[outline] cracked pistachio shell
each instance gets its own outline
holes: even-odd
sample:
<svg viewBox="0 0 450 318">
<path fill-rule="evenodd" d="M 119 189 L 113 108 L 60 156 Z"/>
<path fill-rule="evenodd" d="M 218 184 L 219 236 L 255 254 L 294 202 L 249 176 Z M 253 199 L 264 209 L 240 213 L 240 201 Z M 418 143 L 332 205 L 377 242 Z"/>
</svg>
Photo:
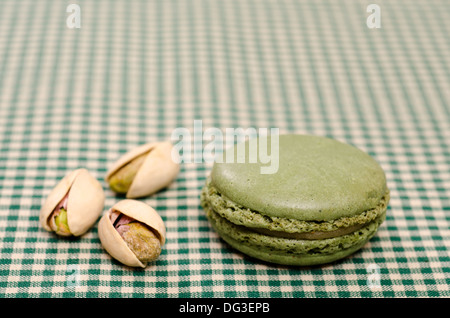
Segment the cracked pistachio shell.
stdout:
<svg viewBox="0 0 450 318">
<path fill-rule="evenodd" d="M 114 163 L 107 173 L 105 180 L 111 186 L 111 180 L 118 171 L 140 156 L 145 155 L 142 163 L 137 169 L 129 187 L 125 194 L 128 199 L 138 198 L 148 196 L 168 186 L 176 177 L 180 169 L 179 164 L 172 159 L 172 153 L 173 145 L 169 142 L 156 142 L 143 145 L 133 149 L 122 156 Z"/>
<path fill-rule="evenodd" d="M 159 239 L 161 247 L 165 243 L 166 229 L 163 221 L 157 212 L 150 206 L 140 201 L 128 199 L 117 202 L 109 211 L 104 214 L 99 223 L 98 228 L 99 237 L 103 247 L 112 257 L 124 264 L 133 267 L 140 267 L 145 268 L 147 264 L 141 262 L 128 246 L 124 240 L 113 226 L 110 217 L 112 212 L 115 211 L 119 212 L 140 222 L 150 227 L 155 232 Z"/>
<path fill-rule="evenodd" d="M 68 194 L 67 205 L 67 224 L 73 236 L 80 236 L 87 232 L 94 224 L 100 216 L 103 210 L 105 197 L 103 189 L 99 181 L 92 176 L 86 169 L 82 168 L 73 171 L 66 175 L 52 190 L 42 205 L 40 213 L 40 223 L 43 228 L 48 231 L 53 231 L 49 223 L 49 219 L 55 209 L 64 197 Z"/>
</svg>

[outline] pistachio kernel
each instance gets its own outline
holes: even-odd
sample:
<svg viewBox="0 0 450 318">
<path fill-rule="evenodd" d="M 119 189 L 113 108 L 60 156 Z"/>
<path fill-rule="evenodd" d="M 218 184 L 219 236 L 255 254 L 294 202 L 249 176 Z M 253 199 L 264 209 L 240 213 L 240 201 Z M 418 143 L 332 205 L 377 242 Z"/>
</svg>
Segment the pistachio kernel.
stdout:
<svg viewBox="0 0 450 318">
<path fill-rule="evenodd" d="M 115 211 L 111 215 L 111 219 L 114 227 L 124 240 L 130 249 L 143 264 L 156 260 L 159 256 L 161 252 L 161 243 L 159 238 L 150 227 L 132 218 Z"/>
<path fill-rule="evenodd" d="M 150 262 L 156 260 L 159 256 L 161 252 L 161 246 L 159 238 L 148 227 L 143 224 L 139 222 L 134 222 L 129 224 L 129 230 L 123 233 L 123 238 L 124 240 L 132 251 L 141 262 L 144 263 Z"/>
<path fill-rule="evenodd" d="M 139 169 L 142 165 L 147 157 L 148 153 L 144 153 L 131 161 L 121 168 L 110 177 L 109 184 L 111 190 L 117 193 L 122 194 L 126 194 L 128 191 Z"/>
<path fill-rule="evenodd" d="M 51 224 L 52 230 L 56 232 L 56 234 L 64 236 L 68 236 L 72 235 L 68 223 L 67 213 L 66 209 L 62 208 L 59 210 L 54 212 L 52 217 L 54 218 L 54 222 L 51 222 Z"/>
</svg>

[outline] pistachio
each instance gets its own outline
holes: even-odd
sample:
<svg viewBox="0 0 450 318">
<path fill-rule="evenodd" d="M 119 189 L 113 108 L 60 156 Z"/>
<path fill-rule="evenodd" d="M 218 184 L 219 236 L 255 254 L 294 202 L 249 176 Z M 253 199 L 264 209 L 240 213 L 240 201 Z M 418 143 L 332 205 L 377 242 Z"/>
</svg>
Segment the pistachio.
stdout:
<svg viewBox="0 0 450 318">
<path fill-rule="evenodd" d="M 84 234 L 91 228 L 102 212 L 104 204 L 104 194 L 102 186 L 96 179 L 91 176 L 87 170 L 82 168 L 71 172 L 64 177 L 55 187 L 50 193 L 42 206 L 40 214 L 40 222 L 43 228 L 48 231 L 53 232 L 61 236 L 79 236 Z"/>
<path fill-rule="evenodd" d="M 110 177 L 109 182 L 110 188 L 115 192 L 122 194 L 126 194 L 128 191 L 139 169 L 142 165 L 147 157 L 148 153 L 140 155 L 118 170 Z"/>
<path fill-rule="evenodd" d="M 130 230 L 124 233 L 123 237 L 125 241 L 129 247 L 141 262 L 145 263 L 150 262 L 157 259 L 161 252 L 161 244 L 154 232 L 149 229 L 141 223 L 134 223 L 130 225 Z"/>
<path fill-rule="evenodd" d="M 110 255 L 125 265 L 137 267 L 146 267 L 148 263 L 156 260 L 160 255 L 162 246 L 165 242 L 165 227 L 161 218 L 155 210 L 143 202 L 128 199 L 120 201 L 113 206 L 109 211 L 104 214 L 99 223 L 98 229 L 99 237 L 104 248 Z"/>
<path fill-rule="evenodd" d="M 105 178 L 111 190 L 120 194 L 125 194 L 126 198 L 137 198 L 150 195 L 169 185 L 175 178 L 179 171 L 179 164 L 172 160 L 172 144 L 168 142 L 156 142 L 140 146 L 128 152 L 119 158 L 109 170 Z"/>
<path fill-rule="evenodd" d="M 63 208 L 59 209 L 61 210 L 53 212 L 54 222 L 50 225 L 53 231 L 55 231 L 57 235 L 58 234 L 64 236 L 70 236 L 71 234 L 70 229 L 68 223 L 67 215 L 67 211 Z"/>
<path fill-rule="evenodd" d="M 124 240 L 130 249 L 142 263 L 150 262 L 158 258 L 161 252 L 161 243 L 157 235 L 154 233 L 152 229 L 144 224 L 122 214 L 117 216 L 117 220 L 125 219 L 125 222 L 116 222 L 113 224 L 116 229 Z M 118 212 L 114 212 L 111 214 L 118 214 Z"/>
</svg>

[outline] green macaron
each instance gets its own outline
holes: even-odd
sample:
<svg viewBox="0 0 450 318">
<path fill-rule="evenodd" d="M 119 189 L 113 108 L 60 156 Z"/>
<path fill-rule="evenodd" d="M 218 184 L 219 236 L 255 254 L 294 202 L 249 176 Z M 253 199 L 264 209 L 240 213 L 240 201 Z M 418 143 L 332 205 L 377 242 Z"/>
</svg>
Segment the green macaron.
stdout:
<svg viewBox="0 0 450 318">
<path fill-rule="evenodd" d="M 353 146 L 329 138 L 305 135 L 280 135 L 278 145 L 278 169 L 275 173 L 267 174 L 261 173 L 262 164 L 259 160 L 255 163 L 250 160 L 234 162 L 215 163 L 201 194 L 201 203 L 212 226 L 224 241 L 241 252 L 257 259 L 278 264 L 307 266 L 333 262 L 348 256 L 361 248 L 373 237 L 384 220 L 389 199 L 389 193 L 384 172 L 378 163 L 369 155 Z M 270 135 L 263 140 L 258 140 L 270 144 Z M 235 146 L 232 151 L 238 152 Z M 248 160 L 248 150 L 245 155 Z"/>
</svg>

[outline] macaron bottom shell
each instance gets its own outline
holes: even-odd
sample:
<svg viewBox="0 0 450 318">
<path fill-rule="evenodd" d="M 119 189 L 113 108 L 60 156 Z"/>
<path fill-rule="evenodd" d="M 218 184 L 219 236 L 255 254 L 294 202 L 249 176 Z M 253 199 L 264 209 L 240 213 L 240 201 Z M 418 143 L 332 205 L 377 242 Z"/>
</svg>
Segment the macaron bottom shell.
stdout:
<svg viewBox="0 0 450 318">
<path fill-rule="evenodd" d="M 222 239 L 234 248 L 247 255 L 260 260 L 281 265 L 304 266 L 322 265 L 334 262 L 344 258 L 356 252 L 364 246 L 370 238 L 350 248 L 336 252 L 332 254 L 313 254 L 309 255 L 307 254 L 301 255 L 289 254 L 281 252 L 273 251 L 268 252 L 251 245 L 243 244 L 241 242 L 237 241 L 225 234 L 221 234 Z"/>
<path fill-rule="evenodd" d="M 213 211 L 208 204 L 203 201 L 203 203 L 207 218 L 214 229 L 224 241 L 237 250 L 251 257 L 268 262 L 285 265 L 308 266 L 330 263 L 346 257 L 354 253 L 365 245 L 376 233 L 380 224 L 385 220 L 385 213 L 375 220 L 357 231 L 353 233 L 337 237 L 319 240 L 303 240 L 273 237 L 255 232 L 245 227 L 234 224 L 223 218 L 217 213 Z"/>
</svg>

